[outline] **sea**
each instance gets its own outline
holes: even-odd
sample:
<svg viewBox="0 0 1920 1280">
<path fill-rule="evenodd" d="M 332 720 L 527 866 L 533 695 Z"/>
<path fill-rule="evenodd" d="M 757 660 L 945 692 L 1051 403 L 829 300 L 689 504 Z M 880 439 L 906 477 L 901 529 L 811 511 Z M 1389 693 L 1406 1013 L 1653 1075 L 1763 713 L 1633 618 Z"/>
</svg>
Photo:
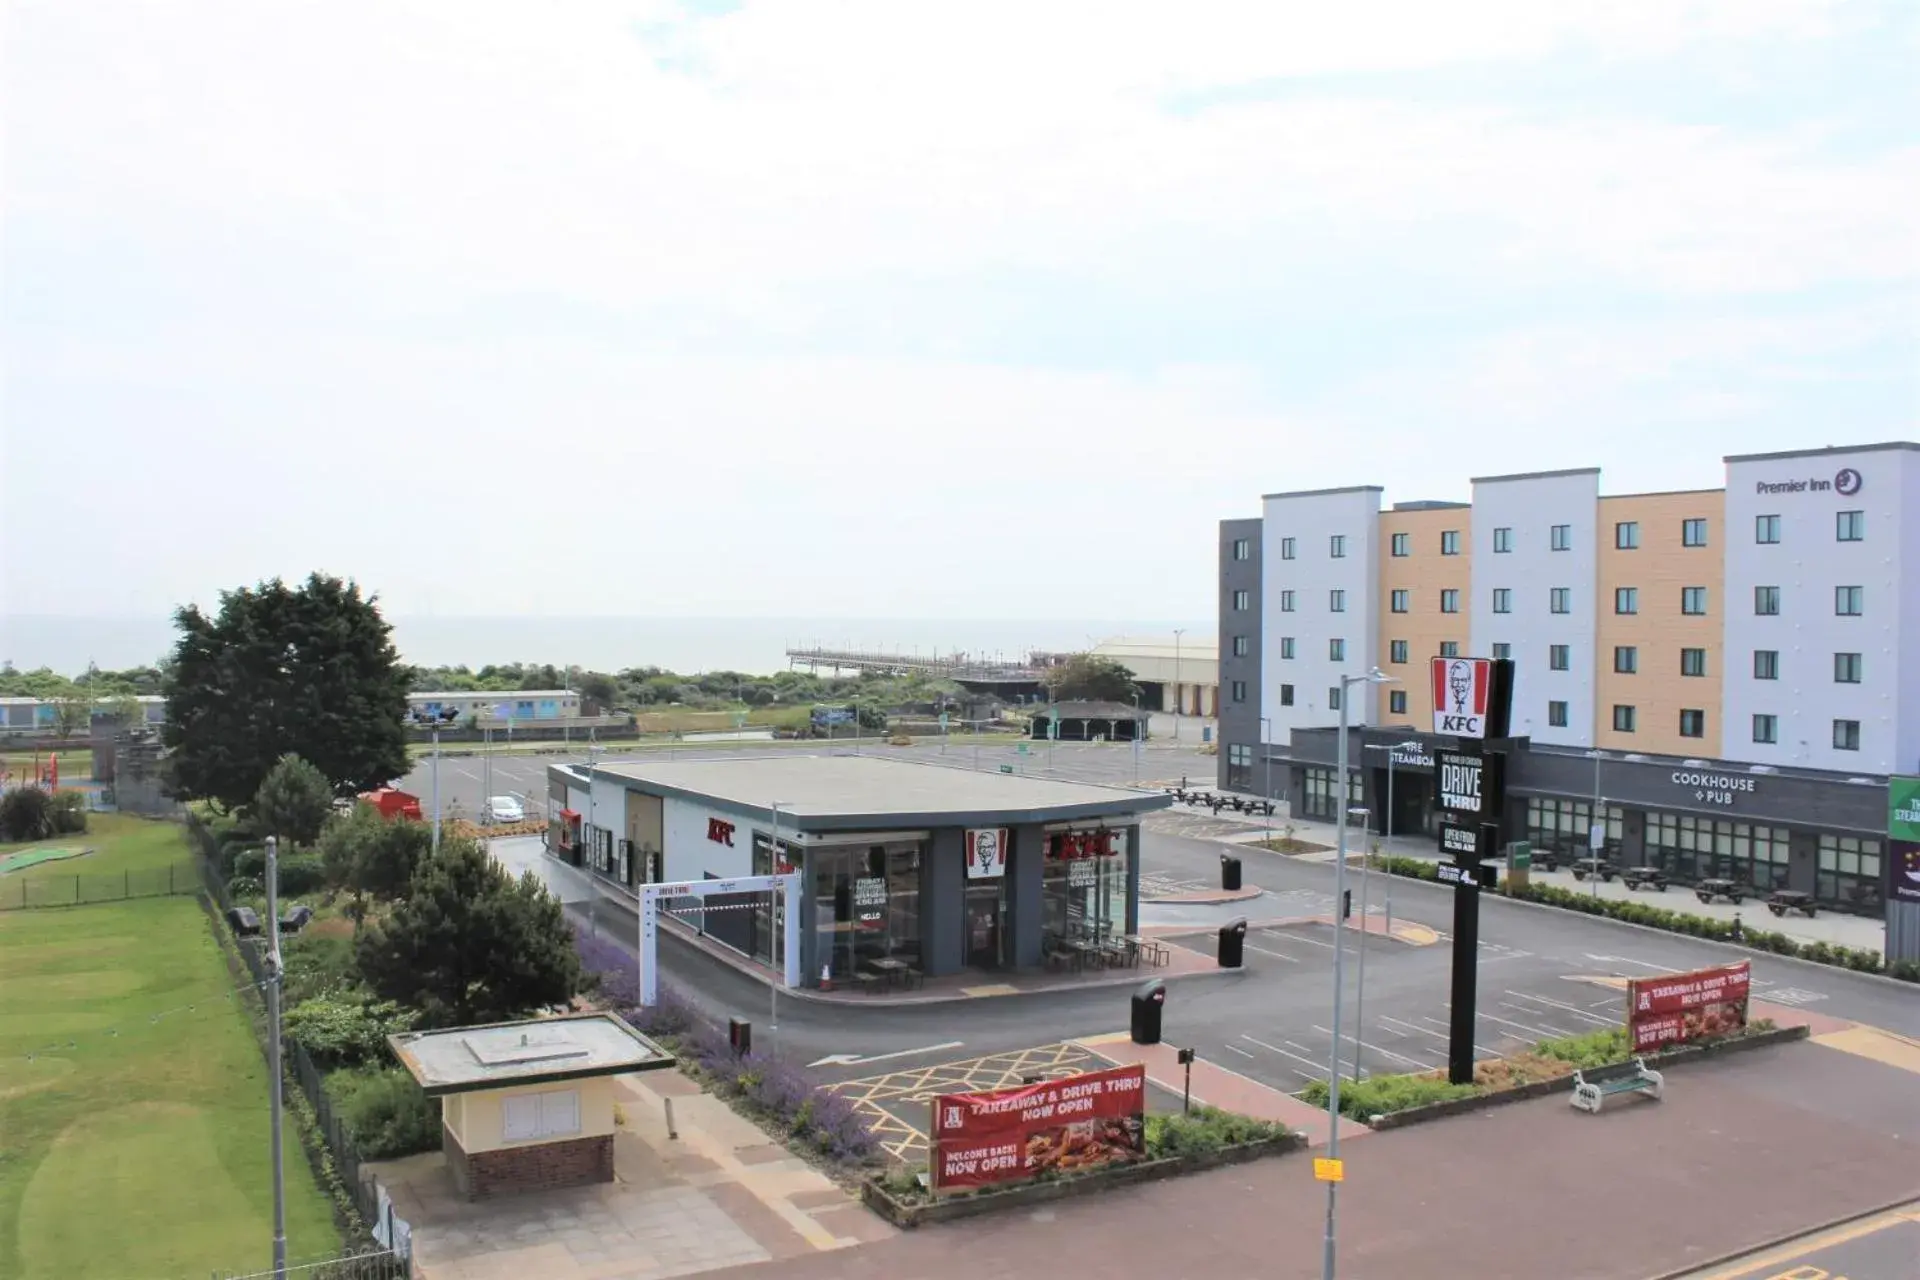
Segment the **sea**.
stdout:
<svg viewBox="0 0 1920 1280">
<path fill-rule="evenodd" d="M 1215 620 L 1043 619 L 721 618 L 442 616 L 394 616 L 395 641 L 405 662 L 423 666 L 543 663 L 604 671 L 652 665 L 682 673 L 728 670 L 759 674 L 786 668 L 788 649 L 819 647 L 912 656 L 964 654 L 978 661 L 1014 661 L 1033 651 L 1079 651 L 1118 637 L 1171 639 L 1177 629 L 1204 645 L 1214 642 Z M 177 636 L 170 618 L 0 616 L 0 659 L 23 671 L 44 667 L 75 675 L 92 663 L 106 670 L 153 664 L 170 651 Z"/>
</svg>

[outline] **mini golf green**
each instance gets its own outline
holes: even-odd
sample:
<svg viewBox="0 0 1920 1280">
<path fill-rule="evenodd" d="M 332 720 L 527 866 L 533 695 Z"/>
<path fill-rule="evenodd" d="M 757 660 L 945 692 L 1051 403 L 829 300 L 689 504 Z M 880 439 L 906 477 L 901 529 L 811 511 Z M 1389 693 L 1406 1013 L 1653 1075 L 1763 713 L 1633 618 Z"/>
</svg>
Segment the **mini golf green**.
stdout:
<svg viewBox="0 0 1920 1280">
<path fill-rule="evenodd" d="M 92 847 L 60 846 L 20 850 L 0 855 L 0 876 L 44 863 L 83 856 L 93 852 Z"/>
</svg>

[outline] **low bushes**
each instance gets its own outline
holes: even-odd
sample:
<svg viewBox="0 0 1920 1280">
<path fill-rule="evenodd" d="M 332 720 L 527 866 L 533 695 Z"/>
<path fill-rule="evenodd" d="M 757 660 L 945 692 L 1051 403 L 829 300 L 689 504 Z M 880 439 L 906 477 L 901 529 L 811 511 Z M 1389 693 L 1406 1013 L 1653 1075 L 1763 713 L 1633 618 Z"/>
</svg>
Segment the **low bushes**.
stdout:
<svg viewBox="0 0 1920 1280">
<path fill-rule="evenodd" d="M 391 1159 L 438 1149 L 441 1144 L 441 1114 L 439 1101 L 428 1098 L 404 1068 L 362 1068 L 331 1073 L 324 1084 L 361 1157 L 376 1160 Z"/>
<path fill-rule="evenodd" d="M 1417 1075 L 1379 1075 L 1355 1082 L 1343 1081 L 1340 1091 L 1340 1114 L 1364 1123 L 1371 1117 L 1476 1095 L 1486 1091 L 1478 1085 L 1452 1085 L 1441 1073 L 1425 1073 Z M 1329 1099 L 1329 1086 L 1325 1080 L 1315 1080 L 1297 1095 L 1308 1104 L 1324 1108 Z"/>
<path fill-rule="evenodd" d="M 0 793 L 0 842 L 33 842 L 56 836 L 84 833 L 87 829 L 88 817 L 84 796 L 77 791 L 50 792 L 29 784 Z"/>
<path fill-rule="evenodd" d="M 1152 1159 L 1169 1158 L 1214 1152 L 1224 1148 L 1277 1138 L 1290 1132 L 1286 1126 L 1201 1105 L 1186 1113 L 1155 1114 L 1146 1117 L 1144 1137 L 1147 1157 Z"/>
<path fill-rule="evenodd" d="M 410 1029 L 414 1020 L 412 1013 L 389 1001 L 380 1001 L 353 994 L 337 994 L 310 998 L 290 1007 L 282 1019 L 286 1036 L 303 1046 L 318 1067 L 328 1070 L 384 1061 L 388 1051 L 387 1036 Z"/>
<path fill-rule="evenodd" d="M 277 858 L 278 892 L 283 895 L 296 895 L 316 892 L 326 887 L 328 880 L 325 866 L 318 854 L 299 852 L 283 854 Z M 244 880 L 249 884 L 265 882 L 265 847 L 237 847 L 230 858 L 229 884 Z"/>
</svg>

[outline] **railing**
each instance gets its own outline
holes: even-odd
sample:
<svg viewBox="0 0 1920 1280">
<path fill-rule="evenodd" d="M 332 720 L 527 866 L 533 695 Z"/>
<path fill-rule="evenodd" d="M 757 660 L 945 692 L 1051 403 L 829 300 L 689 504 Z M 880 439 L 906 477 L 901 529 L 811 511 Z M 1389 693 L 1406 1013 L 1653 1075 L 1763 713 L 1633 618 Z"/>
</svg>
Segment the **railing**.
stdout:
<svg viewBox="0 0 1920 1280">
<path fill-rule="evenodd" d="M 111 873 L 78 874 L 74 875 L 18 872 L 18 880 L 0 880 L 0 912 L 34 908 L 83 906 L 145 898 L 196 894 L 203 887 L 194 863 L 180 862 L 168 866 Z"/>
<path fill-rule="evenodd" d="M 411 1274 L 407 1260 L 386 1249 L 348 1254 L 328 1259 L 289 1264 L 283 1271 L 266 1270 L 244 1273 L 217 1271 L 213 1273 L 214 1280 L 278 1280 L 279 1276 L 291 1280 L 406 1280 Z"/>
</svg>

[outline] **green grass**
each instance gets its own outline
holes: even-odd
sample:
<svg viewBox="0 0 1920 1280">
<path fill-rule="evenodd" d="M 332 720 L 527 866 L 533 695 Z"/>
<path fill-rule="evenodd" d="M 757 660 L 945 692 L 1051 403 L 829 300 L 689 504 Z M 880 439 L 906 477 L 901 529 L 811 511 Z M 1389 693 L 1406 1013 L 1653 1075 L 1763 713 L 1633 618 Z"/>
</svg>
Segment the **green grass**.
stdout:
<svg viewBox="0 0 1920 1280">
<path fill-rule="evenodd" d="M 175 823 L 118 814 L 92 813 L 85 833 L 55 836 L 48 840 L 26 844 L 0 844 L 0 855 L 46 847 L 89 847 L 95 852 L 82 858 L 46 863 L 15 873 L 18 877 L 28 879 L 103 875 L 162 870 L 173 864 L 190 862 L 191 856 L 182 828 Z"/>
<path fill-rule="evenodd" d="M 203 1277 L 217 1269 L 252 1270 L 270 1263 L 271 1192 L 264 1061 L 206 916 L 194 899 L 168 898 L 64 910 L 0 914 L 0 1170 L 0 1275 L 26 1280 Z M 336 1252 L 342 1242 L 289 1121 L 285 1134 L 290 1254 L 299 1258 Z"/>
<path fill-rule="evenodd" d="M 39 749 L 38 756 L 41 767 L 46 767 L 50 756 L 58 754 L 61 780 L 90 780 L 92 773 L 92 748 L 65 749 L 53 742 Z M 15 778 L 32 777 L 36 754 L 33 750 L 22 751 L 16 748 L 0 753 L 0 770 L 9 771 Z"/>
</svg>

